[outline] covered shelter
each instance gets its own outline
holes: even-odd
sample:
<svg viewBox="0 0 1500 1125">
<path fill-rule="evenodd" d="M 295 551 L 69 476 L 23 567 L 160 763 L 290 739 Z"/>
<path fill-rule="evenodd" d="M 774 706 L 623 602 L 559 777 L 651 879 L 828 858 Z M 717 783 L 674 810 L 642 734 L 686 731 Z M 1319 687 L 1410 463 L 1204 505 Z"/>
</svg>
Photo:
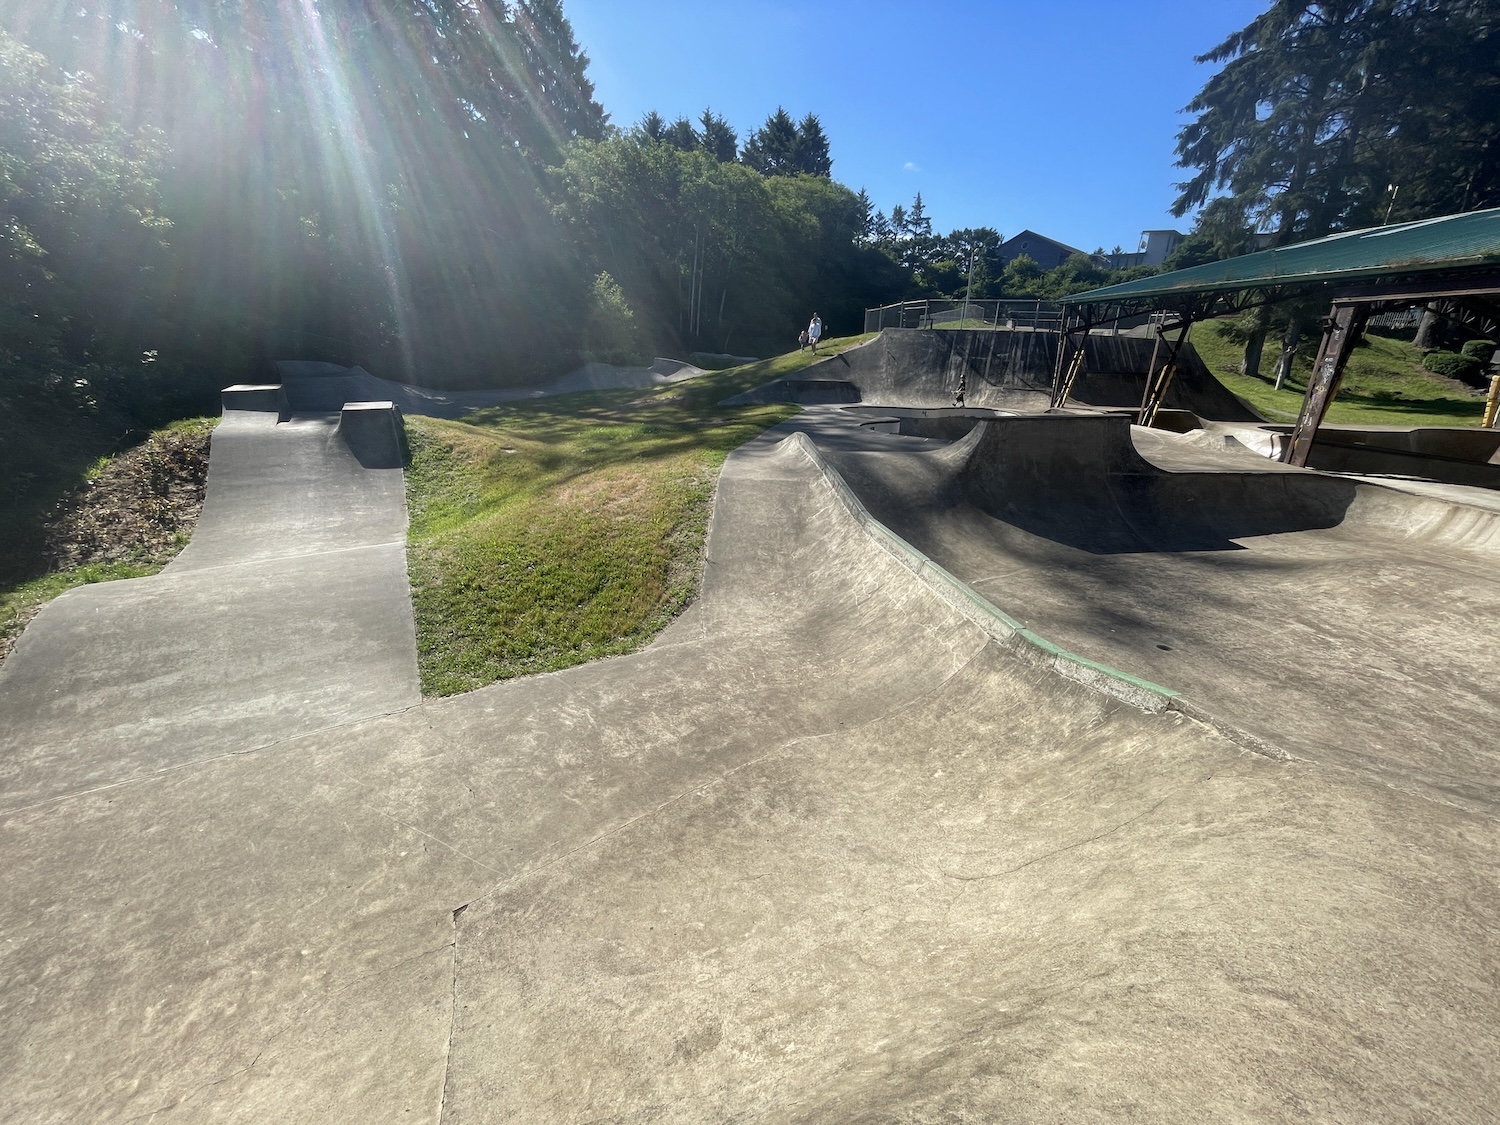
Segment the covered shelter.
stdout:
<svg viewBox="0 0 1500 1125">
<path fill-rule="evenodd" d="M 1500 326 L 1500 208 L 1342 233 L 1094 290 L 1066 298 L 1053 386 L 1052 407 L 1063 407 L 1084 367 L 1084 343 L 1091 330 L 1149 317 L 1156 327 L 1156 340 L 1139 417 L 1141 425 L 1152 425 L 1175 372 L 1177 355 L 1193 323 L 1295 299 L 1326 298 L 1330 308 L 1299 416 L 1282 459 L 1304 467 L 1318 429 L 1341 382 L 1345 364 L 1370 315 L 1420 305 L 1435 306 L 1443 315 L 1490 335 Z M 1493 385 L 1484 425 L 1493 424 L 1497 396 Z"/>
</svg>

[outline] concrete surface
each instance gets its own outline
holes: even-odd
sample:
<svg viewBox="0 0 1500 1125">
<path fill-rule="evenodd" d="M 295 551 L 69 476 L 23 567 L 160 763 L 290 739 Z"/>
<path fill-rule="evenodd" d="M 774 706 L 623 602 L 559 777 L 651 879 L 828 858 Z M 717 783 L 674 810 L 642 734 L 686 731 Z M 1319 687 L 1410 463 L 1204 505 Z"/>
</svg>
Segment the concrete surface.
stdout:
<svg viewBox="0 0 1500 1125">
<path fill-rule="evenodd" d="M 1368 770 L 1435 796 L 1489 810 L 1500 795 L 1500 707 L 1488 686 L 1489 670 L 1500 666 L 1500 637 L 1484 624 L 1500 614 L 1500 585 L 1492 577 L 1500 542 L 1500 516 L 1490 507 L 1459 504 L 1211 450 L 1202 441 L 1131 427 L 1120 417 L 1047 416 L 995 419 L 951 446 L 879 447 L 832 440 L 837 422 L 808 423 L 847 482 L 877 518 L 1028 627 L 1067 649 L 1179 691 L 1215 716 L 1294 755 Z"/>
<path fill-rule="evenodd" d="M 1494 646 L 1437 611 L 1442 580 L 1473 621 L 1494 620 L 1485 530 L 1439 499 L 1356 488 L 1336 527 L 1259 536 L 1212 551 L 1088 551 L 1006 525 L 974 502 L 1012 503 L 1000 473 L 965 492 L 968 444 L 870 431 L 868 411 L 812 410 L 729 457 L 718 489 L 702 598 L 642 653 L 416 705 L 387 684 L 383 714 L 330 716 L 321 729 L 279 729 L 243 713 L 241 752 L 201 756 L 189 725 L 152 764 L 121 769 L 106 715 L 80 708 L 67 747 L 0 781 L 0 1101 L 13 1121 L 709 1122 L 730 1121 L 1491 1121 L 1500 1053 L 1493 722 L 1481 691 Z M 903 533 L 992 568 L 971 576 L 991 594 L 1128 661 L 1158 651 L 1165 683 L 1218 682 L 1223 706 L 1300 720 L 1321 702 L 1315 733 L 1338 741 L 1277 759 L 1176 710 L 1150 714 L 1020 661 L 871 538 L 804 443 L 776 441 L 801 429 L 895 523 L 902 489 L 912 493 Z M 399 520 L 376 494 L 396 473 L 344 472 L 326 419 L 286 429 L 241 422 L 215 443 L 213 501 L 237 494 L 255 516 L 254 451 L 285 447 L 279 490 L 291 492 L 292 461 L 316 462 L 357 515 L 324 529 L 309 495 L 287 509 L 283 539 L 308 544 L 280 592 L 337 565 L 339 534 L 382 536 Z M 203 526 L 181 565 L 202 576 L 275 563 L 262 517 Z M 37 647 L 30 632 L 0 674 L 10 761 L 35 705 L 12 697 L 16 666 L 66 663 L 78 649 Z M 286 682 L 304 679 L 302 635 L 277 648 L 228 614 L 200 634 L 288 660 Z M 1188 444 L 1171 451 L 1189 473 L 1247 474 L 1248 455 Z M 1097 432 L 1104 476 L 1163 473 L 1153 449 L 1111 450 Z M 1234 622 L 1270 597 L 1280 635 Z M 1418 708 L 1400 718 L 1378 692 L 1399 691 Z M 1350 697 L 1362 663 L 1371 690 Z"/>
<path fill-rule="evenodd" d="M 962 385 L 967 406 L 1030 411 L 1045 410 L 1049 403 L 1057 348 L 1056 334 L 1026 330 L 955 330 L 885 329 L 871 340 L 823 360 L 792 376 L 754 389 L 728 402 L 869 403 L 888 406 L 941 407 L 952 405 Z M 1101 408 L 1138 408 L 1145 390 L 1145 373 L 1152 356 L 1153 340 L 1125 335 L 1091 334 L 1087 339 L 1087 372 L 1078 379 L 1070 403 Z M 1190 345 L 1183 346 L 1176 375 L 1164 405 L 1214 420 L 1256 422 L 1260 417 L 1213 378 Z"/>
<path fill-rule="evenodd" d="M 284 417 L 295 412 L 336 412 L 347 402 L 390 401 L 404 413 L 455 419 L 476 409 L 535 398 L 597 390 L 667 385 L 704 374 L 703 370 L 681 360 L 656 358 L 650 366 L 621 366 L 590 362 L 545 386 L 484 390 L 447 390 L 409 385 L 378 377 L 357 366 L 349 368 L 321 361 L 277 360 Z M 262 398 L 246 399 L 244 392 L 261 388 L 234 387 L 226 390 L 225 408 L 264 409 Z"/>
<path fill-rule="evenodd" d="M 274 413 L 228 411 L 213 435 L 206 503 L 193 540 L 165 570 L 150 578 L 80 587 L 62 595 L 38 614 L 0 669 L 0 809 L 15 809 L 275 742 L 289 736 L 414 704 L 420 699 L 404 552 L 406 514 L 402 471 L 363 470 L 335 433 L 336 418 L 306 418 L 277 425 Z"/>
<path fill-rule="evenodd" d="M 339 435 L 362 467 L 376 469 L 403 468 L 410 458 L 403 418 L 398 407 L 391 401 L 361 401 L 343 403 L 338 424 Z"/>
</svg>

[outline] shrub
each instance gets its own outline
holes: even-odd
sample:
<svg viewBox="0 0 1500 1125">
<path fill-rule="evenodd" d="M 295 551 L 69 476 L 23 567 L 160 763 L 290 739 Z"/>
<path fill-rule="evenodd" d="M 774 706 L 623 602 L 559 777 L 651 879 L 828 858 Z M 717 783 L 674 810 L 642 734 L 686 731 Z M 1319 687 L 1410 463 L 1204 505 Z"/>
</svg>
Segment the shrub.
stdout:
<svg viewBox="0 0 1500 1125">
<path fill-rule="evenodd" d="M 1483 366 L 1478 359 L 1469 355 L 1443 351 L 1431 351 L 1423 357 L 1423 366 L 1434 373 L 1472 384 L 1481 382 Z"/>
<path fill-rule="evenodd" d="M 585 322 L 584 339 L 584 357 L 589 360 L 619 365 L 638 364 L 642 358 L 640 331 L 633 312 L 621 288 L 609 273 L 601 272 L 593 281 L 591 307 Z"/>
<path fill-rule="evenodd" d="M 1496 349 L 1496 342 L 1485 339 L 1474 339 L 1465 342 L 1462 347 L 1461 354 L 1476 360 L 1483 367 L 1488 367 L 1494 356 Z"/>
</svg>

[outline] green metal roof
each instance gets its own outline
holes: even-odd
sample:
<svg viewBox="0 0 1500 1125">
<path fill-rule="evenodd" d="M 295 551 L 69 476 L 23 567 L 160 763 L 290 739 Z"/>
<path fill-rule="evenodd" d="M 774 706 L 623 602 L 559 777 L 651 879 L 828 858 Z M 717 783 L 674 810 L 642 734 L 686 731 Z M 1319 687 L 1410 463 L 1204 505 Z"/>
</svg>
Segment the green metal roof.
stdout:
<svg viewBox="0 0 1500 1125">
<path fill-rule="evenodd" d="M 1261 288 L 1409 278 L 1430 272 L 1500 265 L 1500 208 L 1343 233 L 1094 290 L 1064 298 L 1066 304 L 1134 303 L 1147 299 Z"/>
</svg>

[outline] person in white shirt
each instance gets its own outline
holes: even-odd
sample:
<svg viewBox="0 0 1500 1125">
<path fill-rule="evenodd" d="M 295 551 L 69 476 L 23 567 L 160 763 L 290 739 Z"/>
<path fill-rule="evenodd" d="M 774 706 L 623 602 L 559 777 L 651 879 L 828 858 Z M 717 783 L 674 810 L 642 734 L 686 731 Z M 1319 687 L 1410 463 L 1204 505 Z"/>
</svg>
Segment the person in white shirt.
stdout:
<svg viewBox="0 0 1500 1125">
<path fill-rule="evenodd" d="M 812 350 L 816 353 L 818 344 L 823 331 L 822 321 L 818 315 L 814 314 L 807 331 Z"/>
</svg>

